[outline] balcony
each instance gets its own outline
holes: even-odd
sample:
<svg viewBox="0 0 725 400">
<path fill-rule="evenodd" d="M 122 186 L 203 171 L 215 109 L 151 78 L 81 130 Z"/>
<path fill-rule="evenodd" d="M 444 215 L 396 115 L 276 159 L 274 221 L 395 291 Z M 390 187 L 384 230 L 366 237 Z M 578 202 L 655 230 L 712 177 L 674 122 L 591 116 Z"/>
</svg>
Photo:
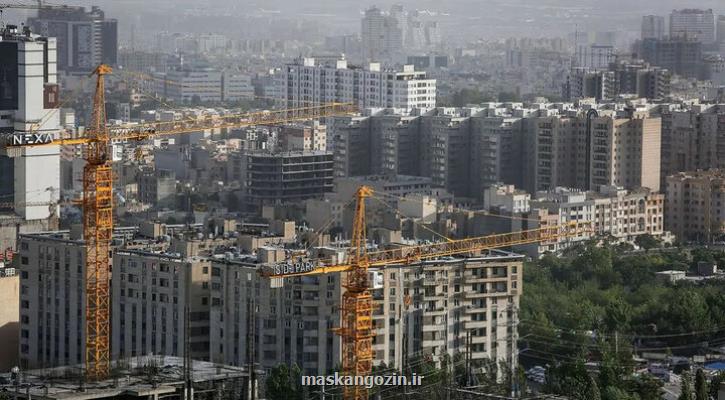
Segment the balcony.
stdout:
<svg viewBox="0 0 725 400">
<path fill-rule="evenodd" d="M 489 325 L 489 321 L 465 321 L 464 324 L 464 328 L 467 329 L 474 329 L 487 328 Z"/>
<path fill-rule="evenodd" d="M 440 332 L 444 331 L 446 327 L 444 325 L 440 324 L 425 324 L 427 325 L 423 325 L 422 331 L 425 332 Z"/>
<path fill-rule="evenodd" d="M 439 339 L 423 339 L 422 344 L 423 347 L 426 348 L 435 347 L 439 347 L 444 346 L 445 342 L 445 340 L 441 338 Z"/>
</svg>

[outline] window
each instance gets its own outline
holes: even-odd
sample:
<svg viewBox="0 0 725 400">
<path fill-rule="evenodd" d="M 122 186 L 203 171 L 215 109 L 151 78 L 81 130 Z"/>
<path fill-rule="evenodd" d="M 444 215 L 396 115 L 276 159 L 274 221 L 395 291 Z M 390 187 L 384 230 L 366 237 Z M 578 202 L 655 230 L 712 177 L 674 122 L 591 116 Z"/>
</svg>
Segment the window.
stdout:
<svg viewBox="0 0 725 400">
<path fill-rule="evenodd" d="M 208 274 L 209 272 L 209 268 L 205 266 L 204 268 L 203 266 L 202 273 L 204 274 Z"/>
</svg>

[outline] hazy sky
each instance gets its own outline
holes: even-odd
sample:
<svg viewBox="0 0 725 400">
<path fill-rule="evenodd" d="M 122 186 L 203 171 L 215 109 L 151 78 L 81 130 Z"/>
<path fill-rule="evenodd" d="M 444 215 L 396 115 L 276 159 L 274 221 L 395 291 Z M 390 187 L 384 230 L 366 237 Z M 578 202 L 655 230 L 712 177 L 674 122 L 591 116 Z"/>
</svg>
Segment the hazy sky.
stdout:
<svg viewBox="0 0 725 400">
<path fill-rule="evenodd" d="M 84 5 L 101 5 L 109 16 L 118 18 L 123 31 L 135 15 L 152 12 L 191 16 L 205 14 L 238 16 L 243 15 L 262 16 L 266 15 L 313 20 L 330 26 L 332 33 L 359 32 L 360 12 L 373 5 L 386 9 L 393 3 L 403 4 L 408 9 L 429 10 L 436 13 L 444 32 L 462 39 L 473 37 L 498 37 L 539 35 L 554 36 L 573 32 L 577 24 L 580 29 L 632 32 L 637 31 L 641 16 L 645 14 L 666 14 L 674 8 L 713 8 L 716 13 L 725 14 L 725 0 L 381 0 L 369 1 L 347 0 L 84 0 L 71 0 L 67 4 Z M 34 0 L 15 0 L 33 4 Z M 50 3 L 66 3 L 59 0 L 54 0 Z M 12 17 L 12 13 L 7 13 L 6 20 Z"/>
</svg>

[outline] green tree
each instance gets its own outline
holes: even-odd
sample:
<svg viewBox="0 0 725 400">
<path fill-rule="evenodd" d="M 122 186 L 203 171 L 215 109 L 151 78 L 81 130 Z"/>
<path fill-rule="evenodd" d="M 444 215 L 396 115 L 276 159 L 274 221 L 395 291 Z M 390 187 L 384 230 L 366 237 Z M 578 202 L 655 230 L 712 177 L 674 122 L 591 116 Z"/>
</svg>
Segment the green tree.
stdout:
<svg viewBox="0 0 725 400">
<path fill-rule="evenodd" d="M 606 306 L 604 320 L 604 324 L 608 332 L 622 332 L 628 330 L 630 323 L 632 311 L 632 307 L 625 301 L 620 298 L 617 298 Z"/>
<path fill-rule="evenodd" d="M 635 240 L 635 244 L 646 251 L 648 251 L 653 248 L 660 247 L 660 241 L 656 238 L 650 234 L 644 234 L 636 237 Z"/>
<path fill-rule="evenodd" d="M 584 399 L 582 400 L 601 400 L 601 395 L 599 387 L 595 379 L 591 376 L 589 376 L 589 380 Z"/>
<path fill-rule="evenodd" d="M 302 400 L 301 381 L 301 372 L 299 368 L 295 363 L 291 369 L 285 364 L 281 364 L 271 370 L 269 377 L 266 380 L 265 384 L 266 388 L 266 396 L 272 400 Z"/>
<path fill-rule="evenodd" d="M 520 96 L 517 94 L 519 93 L 502 91 L 503 92 L 499 92 L 498 97 L 498 101 L 501 102 L 516 102 L 520 101 Z"/>
<path fill-rule="evenodd" d="M 643 374 L 630 382 L 631 391 L 637 394 L 640 400 L 660 400 L 664 392 L 662 388 L 663 386 L 663 382 L 650 374 Z"/>
<path fill-rule="evenodd" d="M 677 400 L 694 400 L 692 394 L 692 388 L 691 377 L 689 373 L 686 372 L 681 375 L 681 393 Z"/>
<path fill-rule="evenodd" d="M 698 369 L 696 373 L 695 380 L 695 396 L 696 400 L 708 400 L 708 386 L 706 377 L 703 369 Z"/>
<path fill-rule="evenodd" d="M 602 390 L 602 394 L 601 399 L 604 400 L 634 400 L 637 398 L 627 393 L 624 389 L 618 387 L 610 386 Z"/>
<path fill-rule="evenodd" d="M 712 379 L 709 386 L 709 398 L 714 400 L 718 398 L 718 394 L 721 383 L 725 381 L 725 371 L 722 371 L 715 375 Z"/>
</svg>

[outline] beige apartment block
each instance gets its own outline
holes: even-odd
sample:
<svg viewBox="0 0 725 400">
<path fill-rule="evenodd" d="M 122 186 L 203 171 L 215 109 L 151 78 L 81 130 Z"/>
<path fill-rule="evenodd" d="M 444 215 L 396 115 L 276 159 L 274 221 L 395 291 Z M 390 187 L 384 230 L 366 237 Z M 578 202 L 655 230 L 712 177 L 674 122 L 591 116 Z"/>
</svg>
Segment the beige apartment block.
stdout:
<svg viewBox="0 0 725 400">
<path fill-rule="evenodd" d="M 714 240 L 725 232 L 725 175 L 722 170 L 710 170 L 706 171 L 682 172 L 667 177 L 665 218 L 666 216 L 666 228 L 671 231 L 681 240 Z"/>
</svg>

